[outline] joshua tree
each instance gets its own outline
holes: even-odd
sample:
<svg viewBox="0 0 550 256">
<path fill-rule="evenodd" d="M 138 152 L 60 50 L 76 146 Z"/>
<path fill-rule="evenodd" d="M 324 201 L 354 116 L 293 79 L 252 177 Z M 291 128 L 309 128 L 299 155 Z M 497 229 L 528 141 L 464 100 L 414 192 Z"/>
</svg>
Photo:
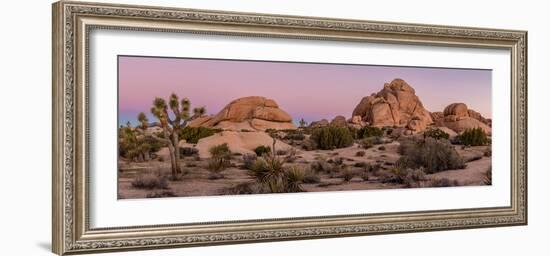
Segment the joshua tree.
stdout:
<svg viewBox="0 0 550 256">
<path fill-rule="evenodd" d="M 307 122 L 302 118 L 299 122 L 300 128 L 303 128 L 307 126 Z"/>
<path fill-rule="evenodd" d="M 149 136 L 167 145 L 170 153 L 171 167 L 172 176 L 176 178 L 182 171 L 179 165 L 179 140 L 178 131 L 187 126 L 188 122 L 205 114 L 206 111 L 204 107 L 196 108 L 193 109 L 193 115 L 190 114 L 190 103 L 189 99 L 185 98 L 180 101 L 178 97 L 175 93 L 171 93 L 167 106 L 165 99 L 158 97 L 155 98 L 151 112 L 158 120 L 163 131 L 161 137 L 159 137 L 154 134 L 146 134 Z M 138 119 L 141 124 L 140 128 L 144 130 L 147 128 L 148 120 L 143 112 L 138 115 Z M 171 118 L 168 112 L 168 107 L 171 111 L 174 118 Z"/>
</svg>

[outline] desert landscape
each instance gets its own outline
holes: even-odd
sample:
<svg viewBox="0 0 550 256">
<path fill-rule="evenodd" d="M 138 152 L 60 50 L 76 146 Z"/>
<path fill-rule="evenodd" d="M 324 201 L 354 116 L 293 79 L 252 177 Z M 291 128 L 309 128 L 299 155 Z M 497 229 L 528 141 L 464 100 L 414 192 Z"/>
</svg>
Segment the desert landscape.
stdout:
<svg viewBox="0 0 550 256">
<path fill-rule="evenodd" d="M 278 100 L 267 95 L 256 95 L 237 98 L 227 103 L 218 113 L 208 115 L 205 107 L 191 108 L 191 100 L 174 93 L 165 98 L 155 95 L 150 96 L 150 114 L 138 113 L 133 124 L 129 122 L 119 128 L 118 199 L 252 194 L 410 188 L 491 185 L 491 119 L 468 107 L 468 102 L 449 102 L 443 109 L 427 110 L 414 88 L 402 79 L 396 78 L 379 85 L 379 90 L 366 95 L 349 110 L 349 116 L 338 115 L 331 118 L 308 122 L 298 116 L 292 116 L 278 104 Z"/>
</svg>

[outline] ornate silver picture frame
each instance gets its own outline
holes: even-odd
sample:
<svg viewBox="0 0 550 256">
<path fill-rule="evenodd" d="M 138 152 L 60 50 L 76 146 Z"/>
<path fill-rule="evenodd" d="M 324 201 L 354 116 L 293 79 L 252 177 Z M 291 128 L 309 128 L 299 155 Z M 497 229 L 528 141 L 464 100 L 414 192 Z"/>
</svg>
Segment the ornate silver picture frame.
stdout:
<svg viewBox="0 0 550 256">
<path fill-rule="evenodd" d="M 53 209 L 53 251 L 59 255 L 98 252 L 257 242 L 414 232 L 521 225 L 527 225 L 527 32 L 497 29 L 473 28 L 352 20 L 199 10 L 62 1 L 53 4 L 53 125 L 53 179 L 52 183 Z M 90 119 L 89 66 L 91 61 L 89 57 L 90 31 L 109 30 L 158 32 L 159 38 L 165 33 L 187 33 L 251 37 L 377 43 L 387 44 L 456 47 L 484 49 L 502 49 L 510 51 L 510 121 L 510 205 L 478 208 L 369 213 L 361 214 L 317 216 L 189 223 L 185 222 L 157 225 L 93 228 L 90 224 L 91 212 L 90 185 Z"/>
</svg>

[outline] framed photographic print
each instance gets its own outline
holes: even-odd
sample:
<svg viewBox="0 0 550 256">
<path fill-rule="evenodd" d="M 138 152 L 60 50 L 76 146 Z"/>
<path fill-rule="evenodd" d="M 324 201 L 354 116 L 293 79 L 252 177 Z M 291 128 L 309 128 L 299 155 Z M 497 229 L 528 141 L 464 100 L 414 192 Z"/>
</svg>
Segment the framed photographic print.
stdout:
<svg viewBox="0 0 550 256">
<path fill-rule="evenodd" d="M 61 1 L 53 4 L 53 252 L 60 254 L 210 245 L 503 226 L 527 224 L 527 31 L 520 31 L 245 13 Z"/>
</svg>

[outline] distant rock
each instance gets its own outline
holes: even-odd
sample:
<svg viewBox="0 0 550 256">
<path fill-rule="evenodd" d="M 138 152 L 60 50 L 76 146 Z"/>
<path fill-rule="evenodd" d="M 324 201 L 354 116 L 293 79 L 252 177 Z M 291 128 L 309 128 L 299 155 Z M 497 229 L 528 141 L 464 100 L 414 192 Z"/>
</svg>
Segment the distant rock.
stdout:
<svg viewBox="0 0 550 256">
<path fill-rule="evenodd" d="M 330 124 L 328 120 L 324 119 L 321 120 L 317 121 L 315 121 L 311 122 L 310 127 L 315 128 L 315 127 L 319 127 L 328 126 Z"/>
<path fill-rule="evenodd" d="M 384 84 L 384 88 L 377 93 L 363 98 L 353 111 L 352 116 L 360 116 L 364 122 L 367 122 L 374 126 L 380 127 L 385 126 L 392 126 L 405 127 L 415 132 L 423 130 L 433 122 L 430 112 L 425 109 L 418 96 L 416 96 L 414 89 L 402 79 L 395 79 L 389 83 Z"/>
<path fill-rule="evenodd" d="M 330 122 L 330 126 L 331 125 L 339 127 L 345 127 L 347 126 L 347 122 L 345 117 L 340 115 L 338 115 Z"/>
<path fill-rule="evenodd" d="M 192 121 L 188 126 L 197 127 L 204 127 L 217 128 L 236 131 L 244 129 L 250 130 L 263 131 L 267 129 L 296 129 L 296 127 L 292 122 L 292 118 L 289 114 L 282 110 L 274 100 L 258 96 L 251 96 L 237 99 L 231 102 L 217 114 L 212 116 L 198 118 Z"/>
<path fill-rule="evenodd" d="M 435 120 L 435 125 L 446 127 L 452 130 L 457 133 L 461 133 L 467 129 L 478 128 L 482 128 L 486 133 L 491 134 L 491 128 L 488 124 L 490 119 L 486 119 L 479 113 L 473 110 L 468 109 L 467 105 L 463 103 L 452 103 L 445 108 L 443 112 L 443 117 L 438 116 Z M 433 112 L 431 116 L 434 116 Z"/>
</svg>

